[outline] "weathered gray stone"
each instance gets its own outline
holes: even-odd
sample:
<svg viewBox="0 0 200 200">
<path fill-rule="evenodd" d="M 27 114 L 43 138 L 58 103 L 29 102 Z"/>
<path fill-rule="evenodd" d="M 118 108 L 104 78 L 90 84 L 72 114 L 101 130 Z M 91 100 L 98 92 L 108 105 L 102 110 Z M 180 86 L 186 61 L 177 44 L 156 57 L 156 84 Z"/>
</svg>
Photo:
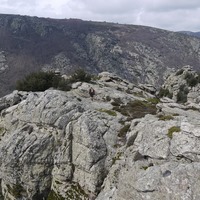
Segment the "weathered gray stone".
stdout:
<svg viewBox="0 0 200 200">
<path fill-rule="evenodd" d="M 133 120 L 129 131 L 127 134 L 127 140 L 126 147 L 120 155 L 116 157 L 117 160 L 109 171 L 108 175 L 104 181 L 103 188 L 96 200 L 109 200 L 110 198 L 116 200 L 129 200 L 154 199 L 158 200 L 165 199 L 174 199 L 179 200 L 184 199 L 191 200 L 199 198 L 199 194 L 198 189 L 200 182 L 198 182 L 200 169 L 199 158 L 199 129 L 200 125 L 199 120 L 199 110 L 189 110 L 174 103 L 161 103 L 166 106 L 162 113 L 165 117 L 161 118 L 158 116 L 147 115 L 143 118 Z M 170 135 L 169 131 L 172 127 L 179 127 L 180 131 L 174 132 Z M 170 119 L 166 117 L 170 115 Z"/>
<path fill-rule="evenodd" d="M 73 199 L 122 200 L 144 200 L 151 199 L 160 200 L 164 199 L 187 200 L 199 200 L 200 173 L 199 154 L 200 118 L 198 106 L 195 102 L 181 105 L 170 99 L 163 97 L 158 105 L 158 115 L 147 114 L 142 118 L 136 118 L 132 120 L 113 108 L 115 104 L 119 107 L 135 100 L 149 102 L 146 98 L 153 97 L 151 90 L 144 91 L 145 86 L 138 87 L 111 74 L 105 73 L 109 80 L 110 86 L 103 79 L 97 80 L 95 84 L 87 83 L 76 83 L 72 90 L 67 92 L 49 89 L 44 92 L 22 92 L 16 91 L 0 100 L 8 106 L 2 107 L 0 122 L 0 186 L 1 192 L 5 199 L 46 199 L 55 197 L 67 199 Z M 91 86 L 95 89 L 96 93 L 93 101 L 87 92 Z"/>
<path fill-rule="evenodd" d="M 172 95 L 172 99 L 175 101 L 177 101 L 177 96 L 180 91 L 181 93 L 179 100 L 180 101 L 182 97 L 183 99 L 183 95 L 186 96 L 186 100 L 184 100 L 185 102 L 198 103 L 199 103 L 200 89 L 200 85 L 198 82 L 198 80 L 196 80 L 196 85 L 195 82 L 195 78 L 198 79 L 198 73 L 193 70 L 192 66 L 186 65 L 188 66 L 185 66 L 181 69 L 175 72 L 168 76 L 164 83 L 162 87 L 169 90 L 169 91 Z"/>
<path fill-rule="evenodd" d="M 114 115 L 106 112 L 112 109 L 112 105 L 108 102 L 103 101 L 104 94 L 108 95 L 115 90 L 108 87 L 103 94 L 103 90 L 96 84 L 95 89 L 99 92 L 95 101 L 93 101 L 89 98 L 88 91 L 90 84 L 78 84 L 76 89 L 68 92 L 64 92 L 55 90 L 48 90 L 44 92 L 39 92 L 21 93 L 16 91 L 2 99 L 9 105 L 3 109 L 0 124 L 1 129 L 0 152 L 0 178 L 2 181 L 2 190 L 4 196 L 9 196 L 10 199 L 15 199 L 16 195 L 28 199 L 32 199 L 39 195 L 46 198 L 50 190 L 67 198 L 68 192 L 70 185 L 75 183 L 85 191 L 82 197 L 90 195 L 94 196 L 100 191 L 100 187 L 112 163 L 112 158 L 115 154 L 116 148 L 115 146 L 118 140 L 118 133 L 122 125 L 118 122 L 123 118 L 121 114 L 114 111 Z M 124 93 L 116 90 L 118 96 L 127 100 L 136 99 L 132 96 L 127 97 Z M 11 191 L 10 188 L 16 189 L 17 187 L 21 189 L 17 194 Z M 111 94 L 115 95 L 115 92 Z"/>
</svg>

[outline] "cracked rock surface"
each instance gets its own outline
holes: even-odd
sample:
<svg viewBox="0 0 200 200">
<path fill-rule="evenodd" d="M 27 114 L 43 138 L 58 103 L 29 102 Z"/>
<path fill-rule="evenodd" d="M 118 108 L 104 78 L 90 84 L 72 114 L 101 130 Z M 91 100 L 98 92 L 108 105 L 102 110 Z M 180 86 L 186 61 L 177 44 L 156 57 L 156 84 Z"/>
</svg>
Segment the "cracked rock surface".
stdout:
<svg viewBox="0 0 200 200">
<path fill-rule="evenodd" d="M 111 169 L 103 184 L 103 189 L 100 193 L 97 199 L 100 200 L 105 199 L 107 200 L 111 198 L 117 200 L 132 200 L 130 199 L 139 200 L 154 199 L 158 200 L 165 199 L 171 199 L 180 200 L 184 199 L 191 200 L 196 200 L 200 198 L 199 191 L 200 182 L 199 143 L 200 116 L 198 110 L 191 110 L 182 105 L 180 110 L 180 105 L 175 103 L 173 104 L 160 102 L 159 107 L 163 108 L 162 114 L 166 116 L 171 116 L 171 119 L 161 120 L 160 116 L 147 115 L 141 119 L 136 119 L 132 121 L 127 137 L 126 147 L 123 151 L 120 158 Z M 169 130 L 173 127 L 178 127 L 177 131 L 174 131 L 170 137 Z"/>
<path fill-rule="evenodd" d="M 45 199 L 49 200 L 54 199 L 119 200 L 145 200 L 150 199 L 161 200 L 165 199 L 182 200 L 199 200 L 200 176 L 199 149 L 200 143 L 200 119 L 199 110 L 191 107 L 187 104 L 179 104 L 168 98 L 162 98 L 156 106 L 149 101 L 154 97 L 152 86 L 136 86 L 111 74 L 104 72 L 94 84 L 88 83 L 75 83 L 70 91 L 66 92 L 50 89 L 43 92 L 24 92 L 16 91 L 0 99 L 0 108 L 1 112 L 0 123 L 0 199 L 19 199 L 34 200 Z M 93 102 L 89 97 L 88 90 L 92 85 L 96 92 Z M 138 110 L 145 115 L 137 115 Z"/>
</svg>

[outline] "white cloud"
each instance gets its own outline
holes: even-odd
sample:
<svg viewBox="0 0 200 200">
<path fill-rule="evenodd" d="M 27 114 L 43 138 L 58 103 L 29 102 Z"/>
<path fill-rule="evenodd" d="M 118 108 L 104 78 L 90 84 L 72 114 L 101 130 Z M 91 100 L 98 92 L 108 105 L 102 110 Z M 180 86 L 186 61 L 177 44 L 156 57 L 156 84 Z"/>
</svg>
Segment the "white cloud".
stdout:
<svg viewBox="0 0 200 200">
<path fill-rule="evenodd" d="M 149 8 L 156 11 L 163 11 L 168 12 L 166 11 L 182 10 L 186 10 L 191 9 L 193 10 L 195 8 L 200 6 L 200 4 L 199 0 L 175 0 L 177 1 L 171 0 L 160 0 L 162 1 L 157 0 L 153 0 L 153 2 Z"/>
</svg>

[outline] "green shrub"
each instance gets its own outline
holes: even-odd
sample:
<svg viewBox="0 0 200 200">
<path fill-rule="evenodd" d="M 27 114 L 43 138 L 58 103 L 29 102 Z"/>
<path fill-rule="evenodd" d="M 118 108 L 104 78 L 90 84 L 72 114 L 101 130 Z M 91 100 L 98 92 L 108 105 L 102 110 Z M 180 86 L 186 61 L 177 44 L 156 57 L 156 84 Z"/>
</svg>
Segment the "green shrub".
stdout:
<svg viewBox="0 0 200 200">
<path fill-rule="evenodd" d="M 41 71 L 37 72 L 34 72 L 28 75 L 23 79 L 22 80 L 18 80 L 16 84 L 16 88 L 17 90 L 26 91 L 44 91 L 52 87 L 58 89 L 66 91 L 68 91 L 71 89 L 71 85 L 72 83 L 80 81 L 89 82 L 91 81 L 92 76 L 86 73 L 85 72 L 84 70 L 80 69 L 79 69 L 73 74 L 72 74 L 71 78 L 67 80 L 63 78 L 59 75 L 57 75 L 53 72 L 45 72 Z"/>
<path fill-rule="evenodd" d="M 197 78 L 193 78 L 189 80 L 188 81 L 188 85 L 191 87 L 193 87 L 197 85 L 198 83 L 198 79 Z"/>
<path fill-rule="evenodd" d="M 75 82 L 81 81 L 82 82 L 90 82 L 92 78 L 92 75 L 88 74 L 82 69 L 79 69 L 75 71 L 74 74 L 73 73 L 70 79 L 70 82 L 74 83 Z"/>
<path fill-rule="evenodd" d="M 171 138 L 172 139 L 174 131 L 175 132 L 180 132 L 181 130 L 179 126 L 174 126 L 169 129 L 168 130 L 168 134 L 167 134 L 169 138 Z"/>
<path fill-rule="evenodd" d="M 159 98 L 166 97 L 172 98 L 173 96 L 173 94 L 168 91 L 170 90 L 166 89 L 165 89 L 161 87 L 158 95 Z"/>
<path fill-rule="evenodd" d="M 71 85 L 70 81 L 63 78 L 62 77 L 58 83 L 57 88 L 58 89 L 63 91 L 67 91 L 71 90 Z"/>
<path fill-rule="evenodd" d="M 187 94 L 183 93 L 185 92 L 179 91 L 177 94 L 177 102 L 179 103 L 183 103 L 187 102 Z"/>
<path fill-rule="evenodd" d="M 177 94 L 177 102 L 179 103 L 183 103 L 187 102 L 187 95 L 189 91 L 186 85 L 185 86 L 184 84 L 180 86 L 179 91 Z"/>
<path fill-rule="evenodd" d="M 111 101 L 111 97 L 110 96 L 106 96 L 105 99 L 107 102 Z"/>
<path fill-rule="evenodd" d="M 46 72 L 41 71 L 37 72 L 34 72 L 28 75 L 23 79 L 22 80 L 18 80 L 16 84 L 16 88 L 17 90 L 26 91 L 44 91 L 50 88 L 51 87 L 60 89 L 65 90 L 70 90 L 69 82 L 60 76 L 52 72 Z"/>
<path fill-rule="evenodd" d="M 112 103 L 111 101 L 111 105 L 116 106 L 120 106 L 122 103 L 123 105 L 123 103 L 120 98 L 114 98 Z"/>
<path fill-rule="evenodd" d="M 194 74 L 188 73 L 185 74 L 185 79 L 187 83 L 190 87 L 193 87 L 197 85 L 199 81 L 198 79 L 200 78 L 194 76 Z"/>
</svg>

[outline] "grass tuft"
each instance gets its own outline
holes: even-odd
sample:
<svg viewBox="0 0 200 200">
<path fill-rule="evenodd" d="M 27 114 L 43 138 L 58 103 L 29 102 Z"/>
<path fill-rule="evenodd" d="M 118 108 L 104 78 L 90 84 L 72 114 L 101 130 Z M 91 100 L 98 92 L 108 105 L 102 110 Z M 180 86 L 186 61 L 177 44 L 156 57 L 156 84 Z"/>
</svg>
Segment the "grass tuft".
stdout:
<svg viewBox="0 0 200 200">
<path fill-rule="evenodd" d="M 116 112 L 112 110 L 102 109 L 98 109 L 98 111 L 106 113 L 111 116 L 117 116 L 117 113 Z"/>
<path fill-rule="evenodd" d="M 156 107 L 156 105 L 151 103 L 147 101 L 134 100 L 136 101 L 132 101 L 128 102 L 125 106 L 124 104 L 119 106 L 114 106 L 113 109 L 119 112 L 123 115 L 128 117 L 131 120 L 137 118 L 141 118 L 145 116 L 147 114 L 153 114 L 155 115 L 157 110 Z"/>
<path fill-rule="evenodd" d="M 160 115 L 158 116 L 159 120 L 165 121 L 172 120 L 175 118 L 171 115 Z"/>
<path fill-rule="evenodd" d="M 181 130 L 179 126 L 174 126 L 168 129 L 168 134 L 167 134 L 170 139 L 172 139 L 174 131 L 175 132 L 180 132 Z"/>
</svg>

